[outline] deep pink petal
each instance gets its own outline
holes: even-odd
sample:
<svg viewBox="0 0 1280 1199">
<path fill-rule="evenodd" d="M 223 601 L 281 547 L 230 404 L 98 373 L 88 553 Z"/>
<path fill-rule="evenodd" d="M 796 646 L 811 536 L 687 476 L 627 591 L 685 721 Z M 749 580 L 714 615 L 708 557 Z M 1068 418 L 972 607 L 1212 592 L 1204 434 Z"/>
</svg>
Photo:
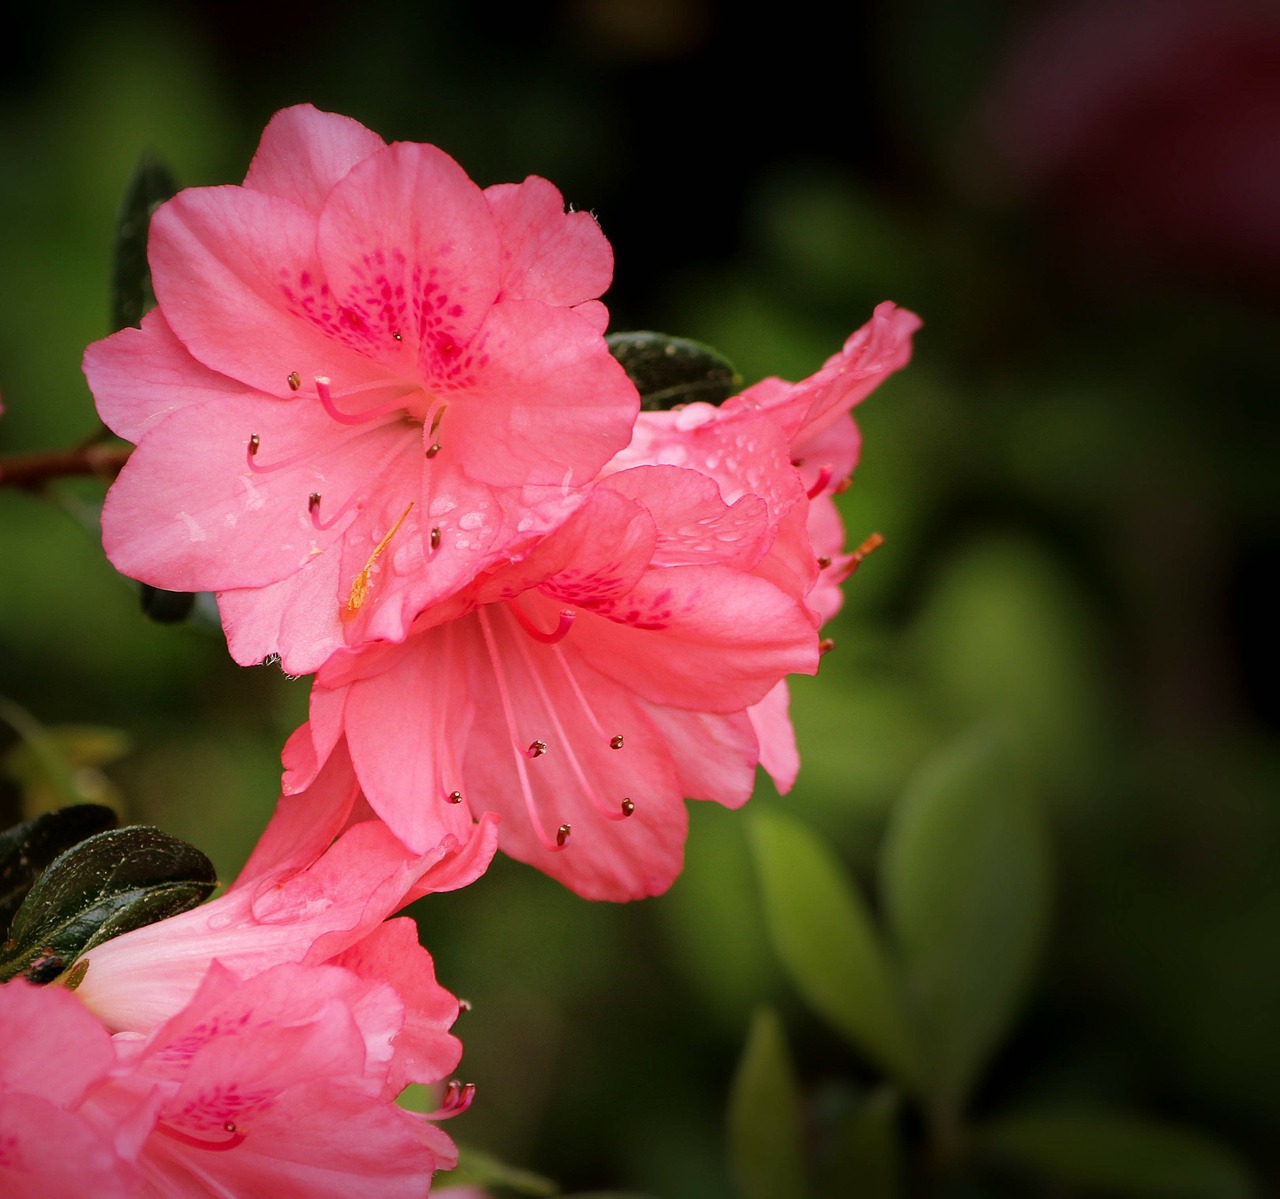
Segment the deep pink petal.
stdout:
<svg viewBox="0 0 1280 1199">
<path fill-rule="evenodd" d="M 141 328 L 127 328 L 90 345 L 84 353 L 83 368 L 101 418 L 118 436 L 135 443 L 156 423 L 180 408 L 209 399 L 244 394 L 244 385 L 199 364 L 176 338 L 158 307 L 144 315 Z"/>
<path fill-rule="evenodd" d="M 321 111 L 308 104 L 301 104 L 277 112 L 266 126 L 243 186 L 288 200 L 318 216 L 331 189 L 359 162 L 386 146 L 379 136 L 348 117 Z"/>
<path fill-rule="evenodd" d="M 503 275 L 501 292 L 508 298 L 528 298 L 559 306 L 572 306 L 599 297 L 609 285 L 613 270 L 612 250 L 591 214 L 580 212 L 565 213 L 562 194 L 547 180 L 532 176 L 520 184 L 499 184 L 484 191 L 494 214 L 502 244 Z"/>
</svg>

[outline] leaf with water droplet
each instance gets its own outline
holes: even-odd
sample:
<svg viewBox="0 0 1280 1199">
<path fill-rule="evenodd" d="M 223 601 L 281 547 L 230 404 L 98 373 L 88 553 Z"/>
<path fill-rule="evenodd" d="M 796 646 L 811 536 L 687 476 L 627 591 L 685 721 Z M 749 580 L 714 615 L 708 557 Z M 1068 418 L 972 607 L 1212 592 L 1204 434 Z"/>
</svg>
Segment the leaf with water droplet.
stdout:
<svg viewBox="0 0 1280 1199">
<path fill-rule="evenodd" d="M 147 256 L 147 243 L 150 220 L 156 208 L 176 193 L 177 185 L 167 167 L 151 154 L 145 154 L 126 187 L 117 221 L 112 263 L 111 292 L 111 321 L 113 330 L 140 325 L 143 314 L 156 304 Z"/>
<path fill-rule="evenodd" d="M 117 820 L 115 813 L 108 806 L 81 804 L 42 814 L 0 832 L 0 934 L 7 933 L 15 913 L 42 872 L 64 851 L 94 835 L 115 827 Z"/>
<path fill-rule="evenodd" d="M 14 916 L 0 962 L 0 982 L 20 975 L 39 982 L 49 981 L 93 946 L 129 931 L 189 910 L 210 896 L 217 883 L 213 863 L 196 848 L 157 829 L 139 825 L 97 833 L 63 852 L 41 873 Z"/>
<path fill-rule="evenodd" d="M 730 362 L 716 350 L 699 342 L 650 331 L 612 333 L 605 338 L 610 351 L 623 367 L 640 394 L 642 411 L 669 410 L 681 404 L 696 401 L 719 404 L 739 390 L 741 381 Z"/>
</svg>

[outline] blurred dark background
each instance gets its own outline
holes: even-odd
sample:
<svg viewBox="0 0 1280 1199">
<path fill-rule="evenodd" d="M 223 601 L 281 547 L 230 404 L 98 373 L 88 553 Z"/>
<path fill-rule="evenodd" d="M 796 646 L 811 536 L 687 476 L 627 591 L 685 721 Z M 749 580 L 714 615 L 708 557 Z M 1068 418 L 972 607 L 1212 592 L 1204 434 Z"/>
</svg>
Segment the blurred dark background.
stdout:
<svg viewBox="0 0 1280 1199">
<path fill-rule="evenodd" d="M 853 579 L 820 679 L 796 682 L 793 707 L 805 765 L 792 795 L 758 794 L 820 830 L 872 889 L 880 836 L 904 784 L 938 748 L 977 721 L 1003 721 L 1050 816 L 1057 883 L 1053 933 L 1028 1006 L 976 1099 L 978 1112 L 1038 1099 L 1075 1099 L 1141 1111 L 1203 1130 L 1241 1155 L 1266 1191 L 1280 1183 L 1273 1130 L 1280 1105 L 1280 815 L 1275 674 L 1280 240 L 1280 17 L 1271 3 L 931 0 L 771 8 L 765 18 L 704 0 L 587 0 L 479 5 L 236 2 L 30 5 L 0 19 L 6 62 L 0 94 L 0 452 L 71 445 L 96 427 L 78 363 L 84 344 L 107 333 L 109 254 L 118 198 L 144 149 L 166 159 L 184 186 L 239 181 L 269 115 L 300 100 L 352 115 L 387 138 L 440 144 L 482 185 L 541 174 L 599 219 L 617 254 L 611 327 L 659 329 L 711 342 L 746 378 L 806 376 L 887 298 L 923 316 L 914 362 L 859 409 L 864 459 L 843 504 L 852 542 L 878 529 L 887 542 Z M 722 1148 L 725 1093 L 755 1004 L 780 1006 L 806 1088 L 875 1076 L 796 1000 L 770 956 L 740 813 L 694 811 L 686 873 L 666 897 L 622 908 L 585 904 L 525 868 L 502 861 L 475 887 L 422 904 L 419 916 L 443 981 L 475 1005 L 460 1027 L 479 1098 L 454 1135 L 576 1188 L 637 1189 L 672 1198 L 731 1195 Z M 70 786 L 198 843 L 231 878 L 266 819 L 277 791 L 279 745 L 305 712 L 306 682 L 234 666 L 208 632 L 148 624 L 94 543 L 96 484 L 85 480 L 40 497 L 0 488 L 0 695 L 35 721 L 71 764 Z M 11 800 L 57 801 L 25 742 L 3 731 Z"/>
</svg>

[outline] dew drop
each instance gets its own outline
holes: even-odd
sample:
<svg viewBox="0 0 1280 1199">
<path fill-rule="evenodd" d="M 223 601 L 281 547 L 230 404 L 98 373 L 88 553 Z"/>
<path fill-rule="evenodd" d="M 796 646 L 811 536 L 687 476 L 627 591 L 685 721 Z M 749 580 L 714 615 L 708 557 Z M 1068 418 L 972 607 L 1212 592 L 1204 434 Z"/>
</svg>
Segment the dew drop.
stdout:
<svg viewBox="0 0 1280 1199">
<path fill-rule="evenodd" d="M 629 817 L 635 812 L 635 804 L 633 800 L 629 798 L 624 798 L 621 802 L 620 807 L 623 817 Z"/>
<path fill-rule="evenodd" d="M 449 803 L 457 805 L 462 802 L 463 797 L 460 791 L 455 790 L 450 792 L 447 798 Z"/>
<path fill-rule="evenodd" d="M 571 832 L 571 825 L 567 823 L 559 827 L 556 834 L 556 841 L 557 847 L 562 848 L 566 846 L 569 840 Z"/>
<path fill-rule="evenodd" d="M 619 734 L 612 737 L 609 742 L 610 748 L 617 750 L 623 748 L 624 742 L 623 734 Z"/>
<path fill-rule="evenodd" d="M 291 391 L 298 391 L 301 385 L 301 379 L 300 374 L 296 371 L 292 371 L 287 377 L 287 383 Z"/>
</svg>

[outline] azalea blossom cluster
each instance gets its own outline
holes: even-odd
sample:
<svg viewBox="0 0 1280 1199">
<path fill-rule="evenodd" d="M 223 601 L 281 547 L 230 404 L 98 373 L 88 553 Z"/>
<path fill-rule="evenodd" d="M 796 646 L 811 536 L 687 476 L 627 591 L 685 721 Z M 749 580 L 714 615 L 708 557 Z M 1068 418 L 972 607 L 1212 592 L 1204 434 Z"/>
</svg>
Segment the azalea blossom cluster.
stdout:
<svg viewBox="0 0 1280 1199">
<path fill-rule="evenodd" d="M 308 720 L 286 743 L 280 806 L 243 876 L 220 900 L 93 949 L 76 1002 L 59 996 L 52 1019 L 98 1028 L 73 1088 L 47 1095 L 18 1047 L 1 1098 L 54 1106 L 79 1136 L 158 1186 L 216 1168 L 265 1181 L 267 1158 L 300 1162 L 320 1140 L 397 1163 L 348 1162 L 396 1194 L 397 1171 L 424 1176 L 452 1159 L 444 1133 L 390 1105 L 405 1082 L 442 1080 L 457 1057 L 447 1026 L 458 1005 L 439 990 L 403 919 L 381 923 L 412 897 L 473 880 L 497 846 L 590 899 L 625 900 L 662 893 L 681 870 L 688 798 L 743 805 L 761 764 L 785 792 L 798 771 L 786 677 L 816 671 L 843 580 L 855 566 L 834 501 L 859 457 L 851 408 L 908 359 L 917 317 L 886 302 L 815 375 L 795 385 L 771 378 L 723 402 L 649 412 L 605 339 L 612 252 L 592 215 L 571 211 L 545 179 L 481 188 L 436 147 L 384 141 L 352 120 L 300 105 L 270 122 L 243 185 L 185 190 L 155 212 L 148 250 L 157 306 L 142 322 L 88 348 L 84 368 L 104 422 L 136 447 L 105 501 L 105 552 L 121 572 L 164 590 L 214 592 L 232 657 L 314 676 Z M 24 1012 L 36 1001 L 21 987 L 0 997 Z M 263 1112 L 259 1137 L 242 1111 Z"/>
</svg>

